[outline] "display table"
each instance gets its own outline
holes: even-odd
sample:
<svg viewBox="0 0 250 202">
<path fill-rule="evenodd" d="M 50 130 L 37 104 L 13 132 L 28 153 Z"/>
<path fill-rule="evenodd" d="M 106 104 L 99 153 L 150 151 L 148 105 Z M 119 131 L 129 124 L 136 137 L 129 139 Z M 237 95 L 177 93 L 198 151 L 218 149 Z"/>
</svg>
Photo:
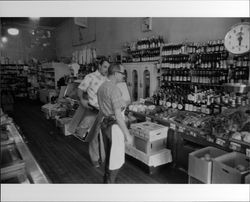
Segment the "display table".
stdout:
<svg viewBox="0 0 250 202">
<path fill-rule="evenodd" d="M 167 144 L 167 148 L 172 151 L 173 161 L 173 166 L 184 168 L 185 171 L 187 171 L 188 165 L 188 154 L 196 150 L 204 147 L 211 146 L 230 152 L 231 151 L 236 151 L 245 154 L 249 157 L 250 155 L 250 144 L 245 142 L 235 140 L 231 138 L 227 139 L 219 138 L 210 138 L 206 136 L 205 132 L 197 128 L 188 126 L 184 124 L 179 123 L 173 120 L 165 118 L 163 119 L 155 116 L 129 110 L 128 112 L 132 113 L 138 120 L 143 121 L 147 120 L 161 124 L 169 127 Z M 249 109 L 249 105 L 243 108 Z M 185 113 L 184 111 L 180 113 Z"/>
<path fill-rule="evenodd" d="M 24 165 L 23 169 L 24 167 L 27 177 L 28 177 L 25 183 L 40 184 L 49 183 L 49 181 L 45 174 L 44 174 L 42 170 L 28 148 L 19 132 L 18 131 L 16 127 L 13 123 L 8 123 L 7 125 L 7 129 L 9 132 L 10 139 L 14 140 L 13 145 L 12 143 L 13 148 L 15 148 L 20 155 L 21 160 L 22 158 L 22 162 Z M 1 170 L 2 172 L 2 168 L 1 166 Z M 1 171 L 1 175 L 2 177 L 2 173 Z M 8 170 L 5 171 L 8 172 Z"/>
</svg>

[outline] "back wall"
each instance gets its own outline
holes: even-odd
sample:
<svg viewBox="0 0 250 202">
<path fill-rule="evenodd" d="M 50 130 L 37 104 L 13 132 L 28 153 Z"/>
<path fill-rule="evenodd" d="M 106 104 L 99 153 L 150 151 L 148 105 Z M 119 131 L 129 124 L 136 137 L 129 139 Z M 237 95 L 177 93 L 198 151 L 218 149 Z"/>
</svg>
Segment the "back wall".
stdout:
<svg viewBox="0 0 250 202">
<path fill-rule="evenodd" d="M 125 42 L 131 42 L 146 37 L 163 35 L 165 43 L 173 42 L 174 43 L 186 41 L 195 42 L 199 42 L 219 39 L 223 39 L 228 29 L 235 24 L 240 22 L 242 18 L 170 18 L 166 17 L 162 18 L 152 18 L 152 31 L 147 32 L 143 32 L 141 27 L 143 18 L 118 17 L 116 18 L 88 18 L 88 28 L 84 29 L 80 28 L 81 36 L 79 37 L 85 37 L 84 40 L 86 44 L 81 43 L 77 44 L 75 42 L 79 28 L 74 23 L 73 18 L 70 18 L 59 27 L 56 30 L 56 51 L 57 57 L 71 57 L 72 52 L 87 46 L 90 47 L 95 47 L 97 51 L 97 55 L 103 55 L 107 56 L 122 52 L 122 47 Z M 94 33 L 94 41 L 92 34 L 90 40 L 89 32 Z"/>
</svg>

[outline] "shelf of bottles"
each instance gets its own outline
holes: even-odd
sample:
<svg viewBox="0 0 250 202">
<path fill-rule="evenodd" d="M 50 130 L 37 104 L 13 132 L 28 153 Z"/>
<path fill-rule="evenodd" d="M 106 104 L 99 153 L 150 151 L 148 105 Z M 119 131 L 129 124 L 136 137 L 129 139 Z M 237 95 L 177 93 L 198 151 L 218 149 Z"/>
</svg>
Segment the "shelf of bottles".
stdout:
<svg viewBox="0 0 250 202">
<path fill-rule="evenodd" d="M 229 78 L 229 67 L 227 64 L 228 55 L 229 55 L 227 51 L 225 50 L 224 45 L 222 40 L 219 40 L 215 41 L 209 41 L 208 43 L 204 44 L 199 44 L 196 48 L 196 53 L 194 61 L 194 65 L 191 71 L 191 83 L 207 84 L 216 85 L 220 85 L 224 83 L 227 83 Z"/>
<path fill-rule="evenodd" d="M 123 58 L 123 62 L 145 62 L 156 61 L 160 60 L 161 52 L 161 47 L 164 43 L 163 37 L 162 36 L 154 37 L 155 36 L 152 37 L 139 39 L 137 42 L 133 42 L 129 44 L 125 44 L 125 48 L 128 55 L 129 56 L 127 56 Z"/>
<path fill-rule="evenodd" d="M 250 54 L 245 54 L 247 55 L 239 56 L 234 56 L 233 59 L 232 63 L 230 66 L 230 74 L 229 83 L 235 83 L 250 84 Z"/>
<path fill-rule="evenodd" d="M 204 43 L 176 44 L 169 44 L 162 47 L 161 80 L 161 87 L 157 93 L 153 96 L 155 104 L 181 110 L 200 112 L 210 115 L 211 114 L 218 114 L 229 108 L 234 108 L 240 106 L 244 106 L 249 104 L 249 98 L 246 93 L 227 92 L 221 87 L 226 83 L 242 83 L 249 84 L 249 79 L 250 55 L 246 55 L 230 57 L 229 53 L 224 48 L 223 40 L 216 40 Z"/>
<path fill-rule="evenodd" d="M 19 94 L 26 95 L 27 91 L 27 76 L 22 76 L 23 68 L 26 65 L 22 64 L 1 64 L 0 69 L 0 81 L 1 89 L 14 92 L 15 95 Z"/>
<path fill-rule="evenodd" d="M 190 83 L 191 79 L 190 73 L 191 65 L 190 58 L 190 54 L 194 52 L 195 50 L 193 49 L 194 45 L 179 44 L 167 44 L 162 47 L 162 51 L 161 72 L 161 83 L 169 83 L 169 82 L 178 84 L 178 83 L 182 84 L 186 83 Z"/>
</svg>

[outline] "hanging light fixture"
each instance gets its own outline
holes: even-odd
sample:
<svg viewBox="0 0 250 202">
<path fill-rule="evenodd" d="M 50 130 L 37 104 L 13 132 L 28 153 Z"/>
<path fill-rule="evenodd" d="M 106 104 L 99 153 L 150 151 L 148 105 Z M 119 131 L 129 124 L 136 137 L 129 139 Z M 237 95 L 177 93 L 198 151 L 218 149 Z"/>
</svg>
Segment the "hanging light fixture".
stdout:
<svg viewBox="0 0 250 202">
<path fill-rule="evenodd" d="M 16 28 L 8 28 L 7 32 L 9 33 L 7 34 L 14 35 L 15 36 L 19 34 L 19 30 Z"/>
<path fill-rule="evenodd" d="M 8 39 L 7 37 L 3 36 L 2 38 L 1 36 L 1 40 L 3 43 L 7 43 Z"/>
</svg>

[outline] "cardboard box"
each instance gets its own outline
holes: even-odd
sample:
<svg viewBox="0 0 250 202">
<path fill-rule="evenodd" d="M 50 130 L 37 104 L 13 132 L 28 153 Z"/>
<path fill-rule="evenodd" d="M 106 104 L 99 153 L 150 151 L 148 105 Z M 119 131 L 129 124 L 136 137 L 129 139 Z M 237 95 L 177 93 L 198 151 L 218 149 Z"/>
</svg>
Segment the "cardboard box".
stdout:
<svg viewBox="0 0 250 202">
<path fill-rule="evenodd" d="M 212 168 L 213 160 L 222 155 L 226 154 L 227 152 L 223 150 L 218 149 L 213 147 L 207 147 L 193 152 L 189 154 L 188 169 L 188 175 L 204 183 L 211 183 L 212 179 Z M 204 157 L 205 154 L 209 154 L 211 158 L 211 160 L 209 161 L 205 160 Z"/>
<path fill-rule="evenodd" d="M 250 172 L 249 174 L 245 176 L 245 182 L 243 183 L 247 184 L 250 184 Z"/>
<path fill-rule="evenodd" d="M 164 164 L 172 162 L 172 158 L 171 151 L 167 149 L 163 149 L 159 151 L 148 155 L 143 152 L 142 152 L 131 145 L 127 145 L 127 143 L 125 149 L 126 154 L 131 156 L 137 159 L 147 165 L 150 166 L 156 167 Z"/>
<path fill-rule="evenodd" d="M 65 136 L 71 135 L 73 134 L 68 131 L 70 121 L 73 119 L 69 117 L 61 118 L 56 117 L 56 126 L 59 127 L 62 132 Z"/>
<path fill-rule="evenodd" d="M 130 130 L 132 135 L 136 136 L 149 141 L 151 142 L 162 139 L 167 138 L 168 131 L 168 127 L 154 123 L 150 122 L 143 122 L 141 123 L 131 124 L 131 130 Z"/>
<path fill-rule="evenodd" d="M 190 176 L 189 175 L 188 182 L 190 184 L 202 184 L 204 183 L 199 180 Z"/>
<path fill-rule="evenodd" d="M 232 152 L 227 154 L 226 154 L 219 157 L 214 160 L 213 165 L 212 179 L 212 183 L 227 184 L 225 183 L 235 184 L 239 184 L 244 183 L 245 177 L 249 172 L 250 166 L 250 158 L 248 157 L 244 154 L 236 152 Z M 246 169 L 246 171 L 239 171 L 237 168 L 238 165 L 243 165 Z"/>
<path fill-rule="evenodd" d="M 144 139 L 140 137 L 134 136 L 134 144 L 135 148 L 147 154 L 151 154 L 155 152 L 159 151 L 165 148 L 166 148 L 166 143 L 167 139 L 166 138 L 158 140 L 151 142 Z"/>
<path fill-rule="evenodd" d="M 54 120 L 55 116 L 64 117 L 66 116 L 67 110 L 65 108 L 59 107 L 57 108 L 52 108 L 51 111 L 51 118 L 53 118 Z"/>
<path fill-rule="evenodd" d="M 51 111 L 52 109 L 57 107 L 57 104 L 53 104 L 49 103 L 47 104 L 46 104 L 41 107 L 41 111 L 45 113 L 45 116 L 48 120 L 51 116 Z"/>
</svg>

